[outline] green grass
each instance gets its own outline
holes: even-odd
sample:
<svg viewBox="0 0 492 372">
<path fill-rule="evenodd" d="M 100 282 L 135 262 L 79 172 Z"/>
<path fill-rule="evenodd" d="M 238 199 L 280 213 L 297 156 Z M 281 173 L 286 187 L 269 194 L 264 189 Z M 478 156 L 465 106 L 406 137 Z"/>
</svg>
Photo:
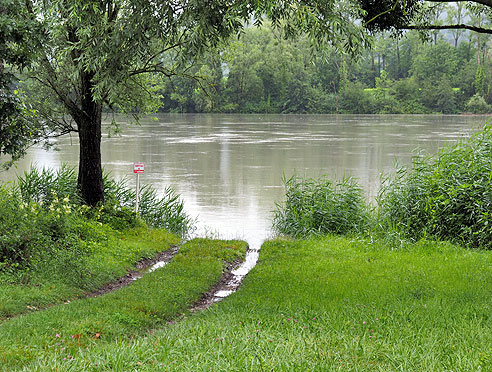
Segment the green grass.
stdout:
<svg viewBox="0 0 492 372">
<path fill-rule="evenodd" d="M 81 350 L 88 350 L 112 343 L 120 343 L 138 336 L 149 329 L 163 324 L 179 316 L 220 278 L 226 260 L 243 257 L 247 246 L 245 242 L 229 241 L 216 241 L 200 239 L 186 243 L 172 261 L 163 268 L 146 275 L 131 285 L 112 293 L 95 298 L 83 299 L 5 321 L 0 326 L 0 371 L 11 371 L 24 366 L 32 360 L 70 360 Z"/>
<path fill-rule="evenodd" d="M 38 259 L 30 268 L 19 273 L 0 273 L 0 321 L 12 316 L 27 312 L 35 311 L 46 306 L 83 296 L 87 292 L 93 291 L 118 277 L 125 275 L 127 269 L 131 268 L 140 259 L 154 256 L 158 252 L 162 252 L 179 243 L 179 238 L 175 235 L 159 229 L 136 228 L 120 232 L 94 222 L 88 222 L 86 226 L 93 238 L 82 241 L 85 245 L 82 250 L 85 256 L 81 257 L 66 251 L 43 252 L 43 256 Z"/>
<path fill-rule="evenodd" d="M 492 371 L 492 253 L 488 251 L 471 251 L 446 243 L 422 241 L 402 250 L 389 250 L 377 241 L 352 240 L 345 237 L 327 237 L 305 241 L 273 240 L 263 245 L 258 264 L 245 280 L 241 289 L 217 305 L 200 314 L 188 317 L 173 325 L 165 325 L 153 334 L 135 339 L 122 338 L 116 342 L 104 343 L 92 340 L 82 347 L 69 350 L 74 359 L 66 360 L 68 353 L 56 348 L 24 367 L 26 371 L 352 371 Z"/>
</svg>

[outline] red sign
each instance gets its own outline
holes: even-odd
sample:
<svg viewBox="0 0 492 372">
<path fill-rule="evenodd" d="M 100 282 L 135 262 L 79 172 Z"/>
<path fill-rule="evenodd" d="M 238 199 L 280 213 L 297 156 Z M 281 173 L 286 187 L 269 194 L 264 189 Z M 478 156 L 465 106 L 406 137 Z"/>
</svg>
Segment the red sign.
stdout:
<svg viewBox="0 0 492 372">
<path fill-rule="evenodd" d="M 144 163 L 134 163 L 134 170 L 133 168 L 134 173 L 142 173 L 143 175 L 144 171 Z"/>
</svg>

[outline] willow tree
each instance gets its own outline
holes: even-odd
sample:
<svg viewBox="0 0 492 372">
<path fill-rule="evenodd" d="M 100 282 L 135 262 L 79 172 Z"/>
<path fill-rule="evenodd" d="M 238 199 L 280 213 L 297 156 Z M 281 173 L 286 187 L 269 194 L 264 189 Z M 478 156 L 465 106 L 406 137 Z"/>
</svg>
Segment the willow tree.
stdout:
<svg viewBox="0 0 492 372">
<path fill-rule="evenodd" d="M 198 0 L 179 0 L 167 1 L 144 0 L 2 0 L 11 4 L 9 18 L 30 21 L 29 37 L 9 41 L 9 49 L 27 47 L 32 51 L 30 67 L 24 76 L 25 84 L 16 90 L 29 109 L 29 121 L 37 123 L 35 133 L 44 139 L 73 132 L 78 133 L 80 150 L 78 176 L 78 185 L 83 200 L 91 206 L 104 201 L 101 155 L 101 124 L 104 110 L 129 114 L 142 113 L 155 109 L 159 103 L 156 80 L 163 76 L 186 75 L 189 67 L 200 58 L 201 53 L 217 45 L 220 41 L 239 33 L 246 22 L 260 23 L 264 17 L 269 17 L 275 26 L 283 29 L 286 36 L 294 36 L 300 32 L 307 32 L 313 41 L 319 44 L 335 42 L 347 50 L 353 50 L 365 40 L 361 28 L 352 22 L 357 10 L 349 6 L 347 1 L 324 0 L 320 1 Z"/>
<path fill-rule="evenodd" d="M 408 30 L 418 30 L 422 31 L 441 30 L 449 30 L 460 31 L 467 30 L 475 32 L 479 34 L 492 34 L 492 0 L 356 0 L 362 10 L 362 17 L 367 28 L 374 31 L 389 30 L 397 31 Z M 471 16 L 467 17 L 449 17 L 443 21 L 437 14 L 445 3 L 455 7 L 461 12 L 464 7 Z M 481 21 L 476 21 L 477 16 Z"/>
</svg>

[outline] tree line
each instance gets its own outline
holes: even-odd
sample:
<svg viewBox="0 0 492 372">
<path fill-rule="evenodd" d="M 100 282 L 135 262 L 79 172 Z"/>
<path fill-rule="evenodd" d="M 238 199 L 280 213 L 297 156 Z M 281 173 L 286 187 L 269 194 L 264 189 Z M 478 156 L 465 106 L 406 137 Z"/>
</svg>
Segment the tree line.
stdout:
<svg viewBox="0 0 492 372">
<path fill-rule="evenodd" d="M 392 37 L 388 32 L 375 36 L 374 46 L 363 51 L 359 58 L 353 58 L 328 46 L 314 54 L 307 38 L 287 40 L 267 24 L 260 28 L 254 27 L 246 28 L 240 39 L 232 41 L 205 55 L 200 63 L 191 72 L 199 78 L 191 80 L 184 76 L 175 76 L 165 81 L 160 89 L 162 100 L 161 112 L 283 113 L 356 113 L 363 114 L 403 113 L 407 114 L 426 113 L 438 113 L 451 114 L 463 112 L 481 113 L 490 112 L 492 100 L 492 70 L 490 36 L 463 32 L 458 33 L 438 31 L 430 34 L 430 40 L 423 40 L 418 31 L 410 31 L 397 38 Z"/>
</svg>

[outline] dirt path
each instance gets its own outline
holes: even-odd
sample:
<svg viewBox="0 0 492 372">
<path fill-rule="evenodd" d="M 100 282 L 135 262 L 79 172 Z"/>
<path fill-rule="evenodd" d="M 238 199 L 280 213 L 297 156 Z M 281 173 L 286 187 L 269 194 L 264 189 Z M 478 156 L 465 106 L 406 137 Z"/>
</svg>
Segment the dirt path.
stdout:
<svg viewBox="0 0 492 372">
<path fill-rule="evenodd" d="M 243 279 L 256 264 L 258 257 L 259 249 L 248 247 L 244 261 L 240 259 L 233 261 L 235 262 L 228 263 L 219 281 L 208 291 L 203 294 L 200 299 L 189 308 L 190 312 L 195 312 L 204 310 L 236 291 L 241 284 Z M 118 290 L 130 284 L 147 273 L 151 272 L 155 269 L 162 267 L 169 263 L 179 250 L 179 246 L 173 246 L 168 250 L 160 253 L 153 258 L 141 260 L 135 266 L 137 270 L 129 270 L 126 275 L 119 278 L 113 282 L 109 283 L 98 290 L 87 294 L 86 297 L 95 297 L 103 295 L 110 292 Z"/>
<path fill-rule="evenodd" d="M 171 248 L 163 252 L 158 253 L 154 258 L 143 259 L 135 264 L 136 270 L 129 270 L 127 274 L 104 286 L 96 291 L 87 294 L 86 297 L 97 297 L 113 291 L 118 290 L 132 283 L 147 273 L 153 271 L 154 266 L 161 267 L 170 262 L 177 253 L 179 249 L 179 246 L 172 246 Z"/>
</svg>

